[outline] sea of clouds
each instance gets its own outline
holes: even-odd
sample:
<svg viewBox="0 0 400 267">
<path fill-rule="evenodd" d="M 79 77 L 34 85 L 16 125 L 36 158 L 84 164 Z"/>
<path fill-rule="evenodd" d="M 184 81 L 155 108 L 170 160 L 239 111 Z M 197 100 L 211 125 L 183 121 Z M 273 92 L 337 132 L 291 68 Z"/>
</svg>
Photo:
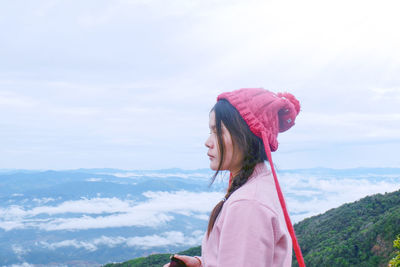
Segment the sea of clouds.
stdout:
<svg viewBox="0 0 400 267">
<path fill-rule="evenodd" d="M 178 247 L 191 247 L 200 245 L 205 231 L 209 214 L 216 203 L 223 197 L 226 186 L 226 175 L 215 182 L 214 187 L 208 188 L 210 173 L 189 175 L 190 173 L 125 173 L 115 175 L 115 183 L 131 182 L 133 186 L 138 183 L 137 177 L 151 177 L 156 180 L 167 182 L 171 179 L 180 179 L 188 183 L 194 182 L 193 191 L 185 189 L 171 190 L 148 190 L 141 193 L 142 200 L 129 195 L 103 196 L 103 192 L 98 192 L 93 196 L 70 199 L 51 197 L 31 197 L 23 193 L 10 193 L 8 200 L 0 204 L 0 232 L 17 234 L 21 231 L 32 230 L 44 235 L 63 233 L 63 239 L 40 238 L 28 246 L 10 242 L 11 251 L 24 263 L 24 257 L 32 252 L 35 248 L 46 249 L 50 252 L 65 248 L 84 250 L 89 253 L 104 249 L 120 247 L 133 248 L 139 250 Z M 400 188 L 400 171 L 390 174 L 368 173 L 364 171 L 358 175 L 346 175 L 345 171 L 338 174 L 330 169 L 322 171 L 283 171 L 278 174 L 293 224 L 305 218 L 319 214 L 343 204 L 355 201 L 368 195 L 395 191 Z M 116 234 L 110 234 L 106 229 L 132 229 L 147 229 L 145 234 L 137 234 L 121 231 Z M 95 237 L 80 238 L 76 233 L 94 230 L 99 234 Z M 174 227 L 183 217 L 188 222 L 181 230 Z M 85 179 L 89 183 L 101 183 L 102 178 Z M 200 182 L 204 185 L 200 191 L 195 187 Z M 194 220 L 197 224 L 190 224 Z"/>
</svg>

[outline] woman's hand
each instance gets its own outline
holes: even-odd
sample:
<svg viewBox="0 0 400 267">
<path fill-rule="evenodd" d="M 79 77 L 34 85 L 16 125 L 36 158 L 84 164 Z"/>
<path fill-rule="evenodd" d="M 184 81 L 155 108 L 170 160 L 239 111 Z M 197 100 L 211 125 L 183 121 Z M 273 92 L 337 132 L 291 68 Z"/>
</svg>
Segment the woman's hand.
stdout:
<svg viewBox="0 0 400 267">
<path fill-rule="evenodd" d="M 188 267 L 201 267 L 201 263 L 199 259 L 194 257 L 182 255 L 179 255 L 175 254 L 174 257 L 179 259 L 183 261 L 187 266 Z M 168 263 L 163 266 L 164 267 L 168 267 L 171 265 Z"/>
</svg>

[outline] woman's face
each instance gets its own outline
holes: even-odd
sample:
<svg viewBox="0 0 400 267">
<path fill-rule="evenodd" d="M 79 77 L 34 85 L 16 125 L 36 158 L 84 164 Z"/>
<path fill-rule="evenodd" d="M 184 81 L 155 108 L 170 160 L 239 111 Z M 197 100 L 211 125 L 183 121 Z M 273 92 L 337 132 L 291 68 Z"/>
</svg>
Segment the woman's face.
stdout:
<svg viewBox="0 0 400 267">
<path fill-rule="evenodd" d="M 234 176 L 240 171 L 242 162 L 242 158 L 241 153 L 235 152 L 231 135 L 223 123 L 221 123 L 223 141 L 224 143 L 224 160 L 220 170 L 229 170 Z M 209 118 L 209 122 L 210 134 L 208 138 L 205 143 L 205 145 L 208 149 L 208 154 L 210 161 L 210 168 L 216 171 L 218 168 L 221 156 L 220 154 L 217 135 L 216 129 L 215 116 L 215 111 L 211 111 Z"/>
</svg>

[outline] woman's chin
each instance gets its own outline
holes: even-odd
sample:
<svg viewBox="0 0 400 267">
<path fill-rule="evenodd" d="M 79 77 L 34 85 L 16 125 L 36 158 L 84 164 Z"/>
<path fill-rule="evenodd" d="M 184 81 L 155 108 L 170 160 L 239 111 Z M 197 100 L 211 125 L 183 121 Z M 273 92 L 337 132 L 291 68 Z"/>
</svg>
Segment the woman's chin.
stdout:
<svg viewBox="0 0 400 267">
<path fill-rule="evenodd" d="M 218 165 L 213 163 L 212 161 L 210 164 L 210 169 L 214 171 L 217 171 L 218 169 Z"/>
</svg>

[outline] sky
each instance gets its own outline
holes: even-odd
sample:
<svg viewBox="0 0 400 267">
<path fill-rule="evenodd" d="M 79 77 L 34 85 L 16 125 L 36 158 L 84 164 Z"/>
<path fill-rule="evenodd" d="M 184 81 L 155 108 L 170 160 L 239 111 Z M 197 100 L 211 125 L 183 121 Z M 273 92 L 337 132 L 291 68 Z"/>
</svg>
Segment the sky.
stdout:
<svg viewBox="0 0 400 267">
<path fill-rule="evenodd" d="M 398 1 L 260 1 L 256 0 L 238 1 L 184 0 L 80 1 L 21 1 L 5 0 L 0 3 L 0 159 L 0 169 L 60 169 L 93 168 L 148 169 L 178 168 L 189 169 L 207 168 L 209 164 L 204 143 L 208 135 L 208 115 L 219 93 L 241 88 L 260 87 L 276 92 L 288 91 L 299 99 L 302 108 L 294 127 L 278 136 L 279 150 L 272 155 L 278 169 L 313 168 L 400 167 L 400 99 L 400 35 L 396 34 L 400 22 Z"/>
</svg>

